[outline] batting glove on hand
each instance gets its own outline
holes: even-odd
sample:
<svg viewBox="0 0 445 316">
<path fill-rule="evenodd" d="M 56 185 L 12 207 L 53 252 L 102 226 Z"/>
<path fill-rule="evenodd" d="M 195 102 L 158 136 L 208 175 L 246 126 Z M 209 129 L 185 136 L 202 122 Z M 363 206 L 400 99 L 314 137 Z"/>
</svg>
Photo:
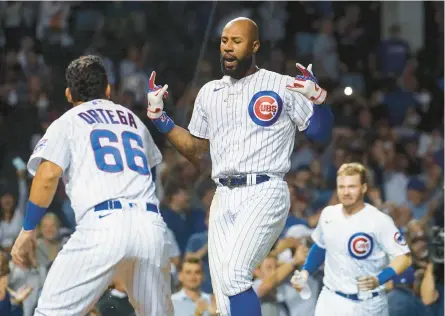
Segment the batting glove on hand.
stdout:
<svg viewBox="0 0 445 316">
<path fill-rule="evenodd" d="M 167 90 L 169 85 L 160 86 L 162 85 L 155 85 L 155 81 L 156 73 L 154 70 L 151 74 L 149 81 L 149 87 L 147 95 L 148 102 L 147 115 L 151 120 L 158 119 L 163 113 L 164 104 L 163 99 L 168 99 L 168 94 Z"/>
<path fill-rule="evenodd" d="M 312 63 L 306 68 L 298 63 L 296 65 L 297 69 L 303 74 L 296 76 L 293 85 L 287 85 L 286 88 L 290 91 L 297 92 L 305 96 L 309 100 L 316 104 L 322 104 L 325 100 L 327 96 L 327 92 L 322 88 L 318 85 L 318 82 L 312 72 Z"/>
</svg>

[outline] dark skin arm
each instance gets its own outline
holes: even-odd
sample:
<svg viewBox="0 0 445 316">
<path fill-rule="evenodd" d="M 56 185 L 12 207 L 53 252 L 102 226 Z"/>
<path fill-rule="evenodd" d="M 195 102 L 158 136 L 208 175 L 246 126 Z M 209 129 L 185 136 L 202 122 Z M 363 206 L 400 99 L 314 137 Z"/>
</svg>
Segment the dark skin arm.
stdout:
<svg viewBox="0 0 445 316">
<path fill-rule="evenodd" d="M 205 153 L 209 152 L 209 140 L 205 139 L 198 138 L 189 133 L 190 132 L 183 128 L 176 125 L 166 136 L 170 143 L 199 170 L 200 169 L 201 161 L 203 158 Z"/>
</svg>

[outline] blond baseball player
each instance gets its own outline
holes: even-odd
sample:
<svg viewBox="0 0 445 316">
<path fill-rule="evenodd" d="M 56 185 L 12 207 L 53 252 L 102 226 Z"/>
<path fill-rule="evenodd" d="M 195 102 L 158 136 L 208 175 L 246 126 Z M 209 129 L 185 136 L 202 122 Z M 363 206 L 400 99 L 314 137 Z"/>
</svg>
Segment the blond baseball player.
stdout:
<svg viewBox="0 0 445 316">
<path fill-rule="evenodd" d="M 238 18 L 228 23 L 223 30 L 220 44 L 222 79 L 209 82 L 202 87 L 197 96 L 191 121 L 187 130 L 175 125 L 163 110 L 162 91 L 154 83 L 155 73 L 151 75 L 147 115 L 175 147 L 186 157 L 198 166 L 202 155 L 210 150 L 212 165 L 212 177 L 218 186 L 212 204 L 210 213 L 208 249 L 212 283 L 220 316 L 261 315 L 260 303 L 252 287 L 252 271 L 266 256 L 284 227 L 290 204 L 287 185 L 282 176 L 290 169 L 290 156 L 294 146 L 295 134 L 297 130 L 316 140 L 325 141 L 330 138 L 333 118 L 329 108 L 321 105 L 326 97 L 326 91 L 319 87 L 309 68 L 296 64 L 302 75 L 295 78 L 258 68 L 255 63 L 255 55 L 260 47 L 257 25 L 248 18 Z"/>
<path fill-rule="evenodd" d="M 324 262 L 324 285 L 316 306 L 315 316 L 388 316 L 387 300 L 384 288 L 384 284 L 407 269 L 411 264 L 410 252 L 403 237 L 390 217 L 372 206 L 364 202 L 364 196 L 367 190 L 366 168 L 356 162 L 342 165 L 339 169 L 337 175 L 337 192 L 340 204 L 326 207 L 322 212 L 317 226 L 312 236 L 314 242 L 302 271 L 297 274 L 306 281 L 309 274 L 313 273 Z M 294 284 L 297 291 L 301 290 L 303 282 L 298 286 Z"/>
<path fill-rule="evenodd" d="M 13 261 L 23 267 L 35 265 L 34 248 L 36 240 L 36 227 L 52 200 L 61 176 L 65 184 L 67 193 L 72 203 L 77 223 L 76 230 L 56 258 L 47 277 L 34 315 L 85 315 L 115 276 L 124 282 L 130 300 L 138 315 L 153 316 L 173 315 L 170 297 L 169 256 L 166 227 L 159 212 L 151 168 L 160 163 L 162 157 L 147 129 L 132 111 L 109 100 L 110 92 L 105 69 L 100 58 L 93 56 L 85 56 L 71 62 L 66 71 L 67 88 L 66 97 L 73 107 L 51 125 L 36 147 L 28 162 L 28 170 L 34 176 L 22 231 L 16 241 L 12 251 Z"/>
</svg>

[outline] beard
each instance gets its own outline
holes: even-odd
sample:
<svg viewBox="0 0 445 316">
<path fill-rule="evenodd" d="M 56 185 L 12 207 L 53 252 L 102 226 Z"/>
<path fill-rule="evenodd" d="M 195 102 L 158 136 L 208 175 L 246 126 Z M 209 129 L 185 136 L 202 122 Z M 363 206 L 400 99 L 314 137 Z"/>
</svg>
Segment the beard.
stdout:
<svg viewBox="0 0 445 316">
<path fill-rule="evenodd" d="M 246 57 L 241 59 L 235 58 L 236 64 L 236 65 L 230 68 L 227 68 L 224 64 L 225 59 L 226 60 L 221 54 L 220 57 L 221 70 L 223 74 L 231 77 L 235 79 L 240 79 L 244 77 L 251 66 L 253 62 L 253 55 L 247 56 Z"/>
</svg>

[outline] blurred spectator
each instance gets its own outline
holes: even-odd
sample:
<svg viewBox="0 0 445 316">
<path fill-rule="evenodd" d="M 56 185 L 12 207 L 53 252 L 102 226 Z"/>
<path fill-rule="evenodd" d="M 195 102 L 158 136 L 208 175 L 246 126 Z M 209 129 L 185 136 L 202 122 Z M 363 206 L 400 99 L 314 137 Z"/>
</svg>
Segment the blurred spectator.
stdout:
<svg viewBox="0 0 445 316">
<path fill-rule="evenodd" d="M 177 183 L 170 183 L 165 190 L 165 203 L 161 205 L 160 210 L 166 224 L 173 232 L 181 253 L 185 253 L 187 241 L 192 234 L 208 230 L 207 229 L 205 223 L 205 212 L 190 209 L 190 196 L 189 189 L 182 185 Z"/>
<path fill-rule="evenodd" d="M 339 59 L 337 49 L 337 44 L 332 34 L 333 32 L 333 25 L 331 19 L 326 19 L 321 22 L 320 28 L 320 32 L 315 39 L 313 49 L 313 56 L 314 72 L 319 80 L 321 85 L 329 89 L 333 87 L 333 83 L 338 82 L 340 71 Z"/>
<path fill-rule="evenodd" d="M 401 30 L 399 25 L 395 24 L 389 28 L 389 38 L 381 42 L 378 53 L 379 65 L 379 69 L 383 76 L 388 77 L 397 77 L 401 75 L 407 63 L 411 53 L 410 48 L 408 42 L 400 37 Z"/>
<path fill-rule="evenodd" d="M 201 286 L 204 276 L 202 270 L 202 265 L 200 260 L 195 258 L 190 258 L 183 261 L 179 274 L 179 279 L 182 285 L 182 289 L 178 292 L 172 295 L 172 299 L 175 312 L 175 316 L 187 316 L 191 315 L 202 316 L 207 316 L 216 315 L 216 304 L 211 294 L 201 291 Z"/>
<path fill-rule="evenodd" d="M 22 225 L 25 212 L 26 203 L 28 196 L 28 187 L 26 182 L 25 171 L 23 170 L 17 170 L 17 178 L 19 187 L 18 190 L 18 200 L 16 201 L 12 193 L 7 192 L 2 195 L 0 199 L 0 245 L 3 250 L 10 252 L 11 249 L 16 238 L 19 234 L 22 228 Z"/>
<path fill-rule="evenodd" d="M 25 286 L 16 291 L 11 290 L 8 286 L 8 281 L 10 272 L 9 265 L 9 258 L 8 254 L 0 251 L 0 315 L 5 316 L 23 316 L 23 310 L 21 304 L 29 295 L 33 290 L 30 286 Z"/>
</svg>

